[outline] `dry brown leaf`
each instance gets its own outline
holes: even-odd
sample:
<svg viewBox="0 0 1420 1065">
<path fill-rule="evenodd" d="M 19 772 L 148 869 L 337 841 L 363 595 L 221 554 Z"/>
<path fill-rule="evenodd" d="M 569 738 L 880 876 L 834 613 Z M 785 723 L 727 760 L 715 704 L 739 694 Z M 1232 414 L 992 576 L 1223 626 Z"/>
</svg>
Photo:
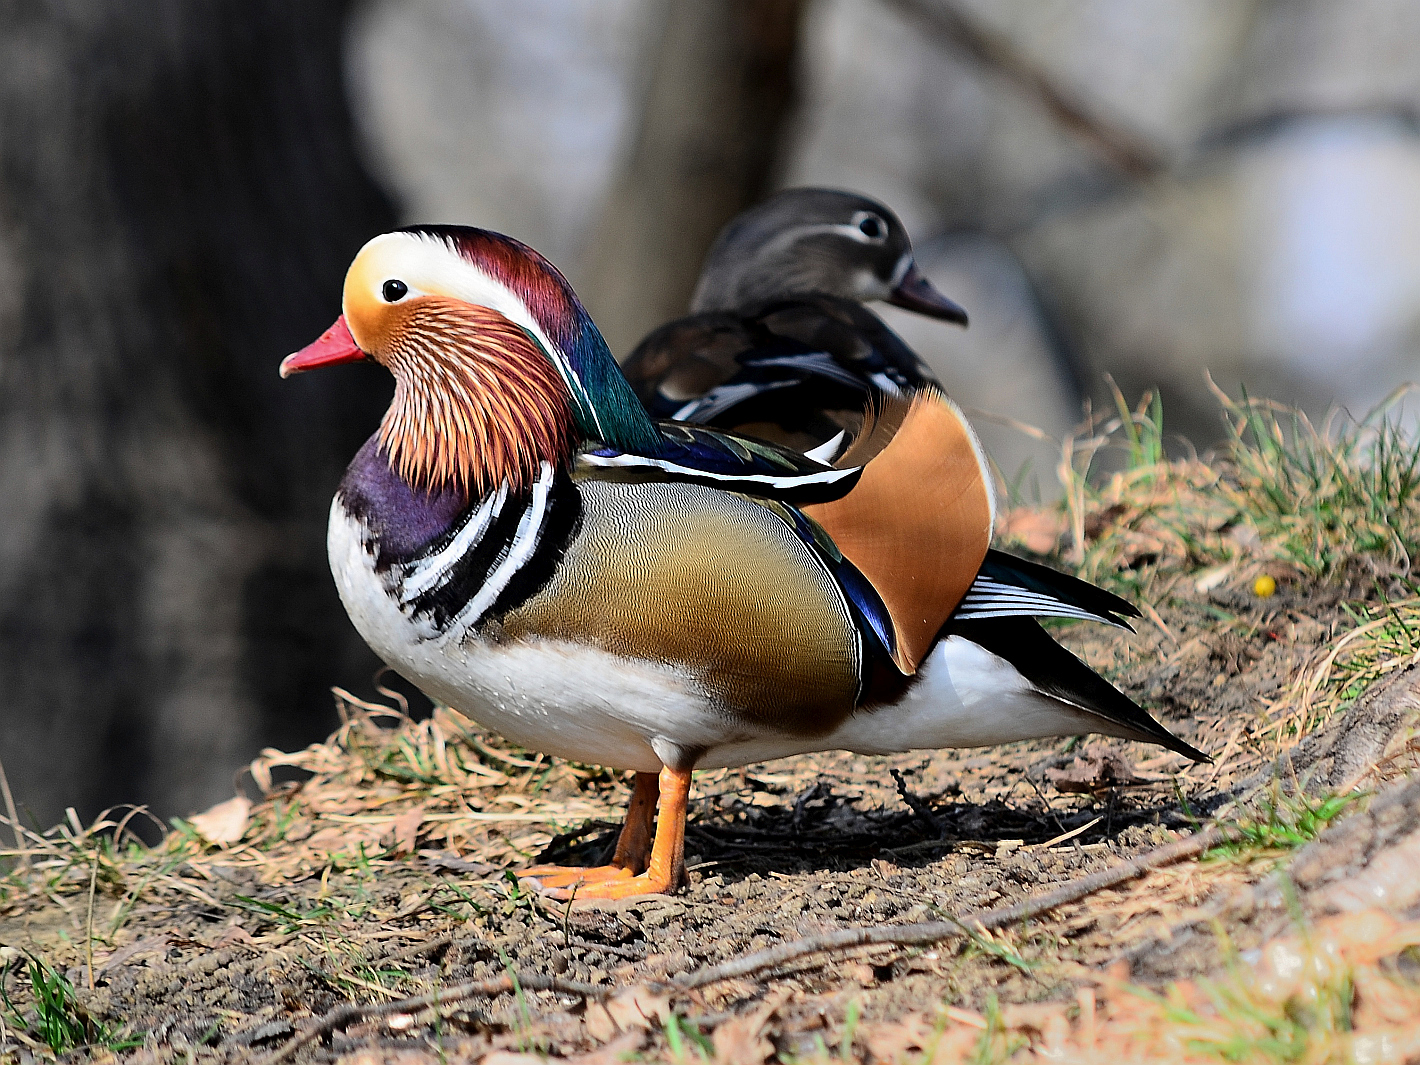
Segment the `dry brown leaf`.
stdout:
<svg viewBox="0 0 1420 1065">
<path fill-rule="evenodd" d="M 764 1027 L 774 1014 L 792 994 L 790 990 L 783 989 L 772 994 L 753 1010 L 724 1022 L 715 1029 L 712 1038 L 717 1065 L 762 1065 L 774 1052 L 774 1045 L 764 1036 Z"/>
<path fill-rule="evenodd" d="M 1040 1037 L 1045 1049 L 1054 1051 L 1064 1047 L 1069 1035 L 1070 1027 L 1067 1015 L 1068 1004 L 1060 1002 L 1006 1005 L 1001 1011 L 1001 1022 L 1004 1028 L 1011 1031 L 1023 1031 L 1037 1033 Z"/>
<path fill-rule="evenodd" d="M 896 1062 L 910 1055 L 920 1055 L 936 1038 L 936 1027 L 921 1012 L 911 1012 L 894 1022 L 870 1026 L 864 1031 L 863 1038 L 873 1061 Z"/>
<path fill-rule="evenodd" d="M 1057 511 L 1022 507 L 1010 510 L 998 516 L 997 535 L 1003 540 L 1015 541 L 1033 553 L 1047 555 L 1055 551 L 1067 527 L 1066 517 Z"/>
<path fill-rule="evenodd" d="M 124 964 L 142 955 L 166 950 L 170 943 L 169 935 L 165 933 L 157 935 L 145 937 L 116 950 L 98 963 L 97 972 L 102 973 Z"/>
<path fill-rule="evenodd" d="M 663 1022 L 669 1013 L 669 994 L 655 993 L 648 988 L 639 986 L 626 989 L 616 994 L 605 1003 L 606 1011 L 619 1030 L 625 1031 L 633 1028 L 650 1029 L 654 1022 Z"/>
<path fill-rule="evenodd" d="M 598 1043 L 604 1043 L 614 1038 L 619 1030 L 605 1006 L 598 1002 L 589 1002 L 586 1008 L 584 1019 L 589 1036 Z"/>
<path fill-rule="evenodd" d="M 546 1058 L 536 1054 L 501 1050 L 490 1053 L 479 1060 L 481 1065 L 546 1065 Z"/>
<path fill-rule="evenodd" d="M 647 1034 L 639 1029 L 635 1029 L 591 1052 L 566 1059 L 568 1065 L 623 1065 L 634 1057 L 647 1043 Z M 545 1065 L 548 1059 L 542 1059 Z"/>
<path fill-rule="evenodd" d="M 254 943 L 253 937 L 239 925 L 231 925 L 213 944 L 213 948 L 218 949 L 238 945 L 250 945 Z"/>
<path fill-rule="evenodd" d="M 713 1033 L 713 1043 L 717 1065 L 762 1065 L 774 1052 L 774 1045 L 764 1036 L 762 1024 L 754 1023 L 747 1017 L 736 1017 L 719 1025 Z"/>
<path fill-rule="evenodd" d="M 190 818 L 189 823 L 201 837 L 211 843 L 225 846 L 238 842 L 245 832 L 252 804 L 245 796 L 239 795 Z"/>
<path fill-rule="evenodd" d="M 420 804 L 395 818 L 392 827 L 395 855 L 403 855 L 412 854 L 416 846 L 419 827 L 424 820 L 425 808 Z"/>
</svg>

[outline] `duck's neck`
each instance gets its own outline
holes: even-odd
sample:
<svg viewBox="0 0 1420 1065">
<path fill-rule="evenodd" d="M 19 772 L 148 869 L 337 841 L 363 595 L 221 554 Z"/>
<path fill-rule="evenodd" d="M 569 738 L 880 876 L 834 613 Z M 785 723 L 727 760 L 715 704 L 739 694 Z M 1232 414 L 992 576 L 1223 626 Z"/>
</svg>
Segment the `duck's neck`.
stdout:
<svg viewBox="0 0 1420 1065">
<path fill-rule="evenodd" d="M 374 542 L 379 568 L 414 558 L 428 545 L 447 533 L 471 504 L 465 493 L 454 489 L 430 492 L 417 489 L 392 468 L 390 456 L 382 447 L 377 433 L 365 443 L 350 464 L 341 483 L 338 498 L 345 510 L 363 524 Z"/>
</svg>

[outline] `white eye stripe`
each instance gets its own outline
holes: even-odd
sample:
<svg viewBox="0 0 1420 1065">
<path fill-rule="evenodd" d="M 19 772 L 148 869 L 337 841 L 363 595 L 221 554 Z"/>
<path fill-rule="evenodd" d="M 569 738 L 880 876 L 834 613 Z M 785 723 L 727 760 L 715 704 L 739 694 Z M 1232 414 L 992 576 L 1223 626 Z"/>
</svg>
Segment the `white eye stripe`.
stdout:
<svg viewBox="0 0 1420 1065">
<path fill-rule="evenodd" d="M 890 288 L 896 288 L 914 265 L 914 256 L 910 250 L 900 257 L 895 267 L 888 284 Z"/>
<path fill-rule="evenodd" d="M 398 279 L 406 284 L 408 292 L 401 302 L 412 297 L 436 294 L 414 283 L 413 277 L 437 287 L 438 293 L 494 310 L 528 332 L 545 351 L 573 395 L 575 401 L 589 413 L 600 435 L 601 427 L 597 413 L 581 382 L 573 372 L 566 356 L 549 338 L 524 301 L 503 283 L 459 255 L 439 238 L 416 233 L 394 232 L 375 237 L 362 248 L 361 256 L 378 248 L 385 272 L 372 281 L 375 297 L 384 304 L 381 290 L 385 280 Z"/>
</svg>

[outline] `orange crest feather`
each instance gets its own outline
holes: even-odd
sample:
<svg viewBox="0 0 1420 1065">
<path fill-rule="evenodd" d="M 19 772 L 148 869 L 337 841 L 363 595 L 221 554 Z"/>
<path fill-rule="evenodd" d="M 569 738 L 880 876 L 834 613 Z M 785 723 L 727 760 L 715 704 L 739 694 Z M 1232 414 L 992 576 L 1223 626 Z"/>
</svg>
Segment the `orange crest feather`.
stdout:
<svg viewBox="0 0 1420 1065">
<path fill-rule="evenodd" d="M 401 319 L 393 323 L 379 356 L 396 378 L 396 393 L 380 427 L 380 444 L 398 475 L 425 492 L 452 488 L 478 498 L 506 481 L 515 495 L 535 482 L 541 462 L 565 463 L 572 453 L 574 424 L 567 389 L 550 360 L 526 332 L 495 310 L 438 297 L 425 297 L 409 302 Z"/>
<path fill-rule="evenodd" d="M 832 502 L 803 507 L 804 512 L 820 524 L 842 552 L 874 586 L 891 616 L 897 645 L 894 661 L 903 674 L 914 673 L 942 626 L 976 578 L 992 538 L 993 504 L 987 471 L 973 433 L 958 408 L 938 390 L 930 389 L 917 393 L 910 401 L 889 399 L 883 412 L 870 412 L 858 440 L 839 461 L 840 466 L 867 461 L 862 477 L 847 495 Z"/>
</svg>

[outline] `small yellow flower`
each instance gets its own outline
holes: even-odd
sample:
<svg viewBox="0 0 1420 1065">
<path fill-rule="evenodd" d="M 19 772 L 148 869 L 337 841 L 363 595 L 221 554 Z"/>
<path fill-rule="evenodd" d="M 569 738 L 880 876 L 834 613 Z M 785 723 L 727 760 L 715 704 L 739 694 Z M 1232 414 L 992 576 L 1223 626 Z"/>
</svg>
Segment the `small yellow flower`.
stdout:
<svg viewBox="0 0 1420 1065">
<path fill-rule="evenodd" d="M 1276 581 L 1272 576 L 1264 574 L 1258 577 L 1253 584 L 1253 591 L 1256 596 L 1262 598 L 1270 597 L 1275 594 L 1277 587 Z"/>
</svg>

